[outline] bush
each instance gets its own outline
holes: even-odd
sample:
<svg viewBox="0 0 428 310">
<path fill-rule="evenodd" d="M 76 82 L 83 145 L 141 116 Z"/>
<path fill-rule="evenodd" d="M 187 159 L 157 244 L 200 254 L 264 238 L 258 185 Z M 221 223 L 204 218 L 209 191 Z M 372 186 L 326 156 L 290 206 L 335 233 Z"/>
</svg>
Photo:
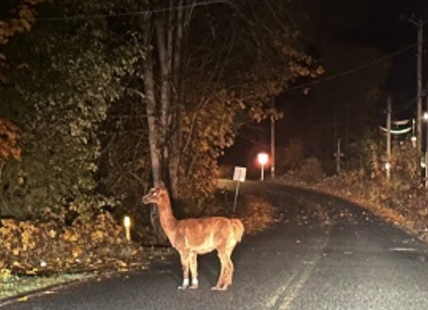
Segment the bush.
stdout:
<svg viewBox="0 0 428 310">
<path fill-rule="evenodd" d="M 285 179 L 289 179 L 296 180 L 307 183 L 317 183 L 325 178 L 325 174 L 323 169 L 322 164 L 318 159 L 314 158 L 307 158 L 300 167 L 298 167 L 294 170 L 288 172 L 283 176 Z"/>
<path fill-rule="evenodd" d="M 245 229 L 245 233 L 249 233 L 251 234 L 262 231 L 266 229 L 271 226 L 274 221 L 276 213 L 276 209 L 267 201 L 263 197 L 259 196 L 251 195 L 242 196 L 242 201 L 240 205 L 241 207 L 237 209 L 238 216 L 242 219 Z"/>
<path fill-rule="evenodd" d="M 82 223 L 78 222 L 71 226 L 66 226 L 57 222 L 19 221 L 12 219 L 1 219 L 0 236 L 2 243 L 0 249 L 0 270 L 10 270 L 15 274 L 39 274 L 44 275 L 48 274 L 75 271 L 81 271 L 103 267 L 122 267 L 126 266 L 125 260 L 138 254 L 142 250 L 139 246 L 126 240 L 123 228 L 117 225 L 109 213 L 98 214 L 91 222 Z"/>
</svg>

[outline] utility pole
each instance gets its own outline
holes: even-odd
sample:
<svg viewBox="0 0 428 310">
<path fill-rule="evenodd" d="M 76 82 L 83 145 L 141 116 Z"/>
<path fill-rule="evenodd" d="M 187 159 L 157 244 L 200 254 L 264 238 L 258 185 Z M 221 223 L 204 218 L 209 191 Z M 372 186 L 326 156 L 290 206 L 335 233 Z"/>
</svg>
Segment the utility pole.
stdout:
<svg viewBox="0 0 428 310">
<path fill-rule="evenodd" d="M 275 177 L 275 119 L 273 115 L 271 115 L 271 178 L 274 179 Z M 272 105 L 272 109 L 274 107 L 275 103 L 273 96 L 271 100 Z"/>
<path fill-rule="evenodd" d="M 417 27 L 417 118 L 416 122 L 417 126 L 416 131 L 416 135 L 419 142 L 417 142 L 419 154 L 422 149 L 422 107 L 423 102 L 422 95 L 422 68 L 423 46 L 423 23 L 422 19 L 416 20 L 410 17 L 409 21 Z"/>
<path fill-rule="evenodd" d="M 426 96 L 425 101 L 425 112 L 423 113 L 423 117 L 425 128 L 425 135 L 424 160 L 425 164 L 424 171 L 424 187 L 428 189 L 428 96 Z M 428 88 L 428 81 L 427 83 L 427 90 Z"/>
<path fill-rule="evenodd" d="M 426 111 L 422 116 L 424 128 L 423 137 L 423 143 L 422 147 L 423 157 L 422 161 L 423 163 L 422 178 L 425 189 L 428 185 L 428 161 L 427 163 L 428 158 L 427 154 L 428 146 L 428 114 Z"/>
<path fill-rule="evenodd" d="M 337 144 L 336 157 L 336 172 L 339 176 L 341 169 L 341 155 L 342 157 L 341 148 L 341 138 L 337 139 Z"/>
<path fill-rule="evenodd" d="M 273 116 L 271 118 L 271 178 L 274 179 L 275 177 L 275 120 Z"/>
<path fill-rule="evenodd" d="M 387 139 L 386 143 L 387 161 L 385 166 L 387 182 L 388 181 L 390 180 L 391 160 L 391 134 L 391 99 L 390 94 L 387 99 L 387 117 L 386 121 L 387 125 Z"/>
</svg>

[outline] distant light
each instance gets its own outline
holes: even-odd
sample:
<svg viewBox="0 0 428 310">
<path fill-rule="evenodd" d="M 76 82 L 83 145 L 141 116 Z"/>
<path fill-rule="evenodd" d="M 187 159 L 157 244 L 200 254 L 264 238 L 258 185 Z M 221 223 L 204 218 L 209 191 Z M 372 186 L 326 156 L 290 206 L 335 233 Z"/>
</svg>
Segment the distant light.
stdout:
<svg viewBox="0 0 428 310">
<path fill-rule="evenodd" d="M 417 146 L 416 141 L 417 143 L 417 137 L 414 135 L 413 135 L 410 140 L 411 140 L 411 143 L 413 147 L 416 147 Z"/>
<path fill-rule="evenodd" d="M 257 155 L 257 159 L 259 163 L 263 166 L 268 163 L 269 159 L 269 155 L 266 153 L 260 153 Z"/>
<path fill-rule="evenodd" d="M 257 155 L 257 159 L 261 166 L 261 178 L 260 178 L 263 182 L 264 178 L 264 167 L 267 162 L 268 164 L 269 159 L 269 155 L 266 153 L 260 153 Z"/>
<path fill-rule="evenodd" d="M 385 168 L 386 170 L 390 170 L 391 169 L 391 165 L 388 161 L 386 164 L 385 162 Z"/>
<path fill-rule="evenodd" d="M 424 112 L 423 115 L 423 117 L 424 121 L 428 121 L 428 112 Z"/>
<path fill-rule="evenodd" d="M 124 219 L 124 226 L 126 227 L 130 227 L 131 225 L 131 220 L 129 216 L 125 216 Z"/>
</svg>

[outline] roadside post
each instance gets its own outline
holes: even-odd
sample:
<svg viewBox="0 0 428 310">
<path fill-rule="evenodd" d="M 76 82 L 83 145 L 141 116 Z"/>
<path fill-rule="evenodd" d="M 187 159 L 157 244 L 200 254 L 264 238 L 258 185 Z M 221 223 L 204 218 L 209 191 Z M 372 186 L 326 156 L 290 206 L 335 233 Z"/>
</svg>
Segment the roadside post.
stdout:
<svg viewBox="0 0 428 310">
<path fill-rule="evenodd" d="M 235 212 L 236 208 L 239 190 L 239 187 L 240 183 L 245 181 L 246 176 L 246 172 L 247 168 L 243 167 L 239 167 L 237 166 L 234 168 L 233 181 L 236 181 L 235 195 L 234 200 L 233 209 L 233 213 Z"/>
</svg>

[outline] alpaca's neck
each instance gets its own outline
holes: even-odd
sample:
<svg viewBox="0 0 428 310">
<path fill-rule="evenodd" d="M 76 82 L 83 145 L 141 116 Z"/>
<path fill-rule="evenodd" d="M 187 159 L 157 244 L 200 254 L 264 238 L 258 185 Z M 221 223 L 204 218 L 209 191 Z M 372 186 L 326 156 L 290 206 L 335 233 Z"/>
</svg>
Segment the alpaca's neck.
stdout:
<svg viewBox="0 0 428 310">
<path fill-rule="evenodd" d="M 172 212 L 170 201 L 168 196 L 166 196 L 158 203 L 160 222 L 162 227 L 164 231 L 167 235 L 170 240 L 171 238 L 171 234 L 175 229 L 177 225 L 177 220 L 174 216 Z"/>
</svg>

